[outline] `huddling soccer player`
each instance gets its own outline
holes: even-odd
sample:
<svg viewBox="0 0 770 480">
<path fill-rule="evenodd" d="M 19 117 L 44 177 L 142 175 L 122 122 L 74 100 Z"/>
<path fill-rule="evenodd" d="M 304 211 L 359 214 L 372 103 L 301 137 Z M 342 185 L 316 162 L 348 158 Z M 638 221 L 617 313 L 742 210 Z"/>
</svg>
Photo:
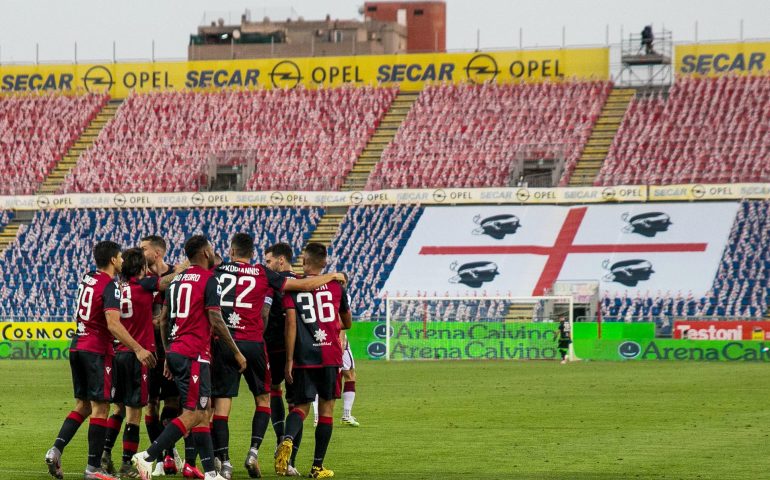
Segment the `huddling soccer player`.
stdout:
<svg viewBox="0 0 770 480">
<path fill-rule="evenodd" d="M 251 445 L 246 457 L 245 466 L 251 478 L 261 477 L 258 461 L 258 451 L 270 420 L 270 404 L 269 389 L 272 382 L 264 339 L 264 327 L 270 311 L 264 300 L 272 298 L 273 291 L 281 292 L 293 290 L 310 291 L 328 282 L 345 278 L 340 274 L 329 274 L 301 280 L 283 276 L 258 264 L 250 264 L 255 252 L 253 238 L 246 233 L 237 233 L 232 238 L 229 253 L 231 261 L 217 266 L 214 272 L 221 288 L 220 304 L 223 317 L 238 348 L 247 359 L 247 367 L 243 374 L 255 401 L 256 409 L 252 420 Z M 212 373 L 213 383 L 212 396 L 214 404 L 213 428 L 214 452 L 221 466 L 219 474 L 229 480 L 233 474 L 229 456 L 229 436 L 228 419 L 232 404 L 232 398 L 238 395 L 241 373 L 231 351 L 219 338 L 215 338 L 212 347 Z"/>
<path fill-rule="evenodd" d="M 264 337 L 267 348 L 270 367 L 272 384 L 270 395 L 271 420 L 276 437 L 276 446 L 280 443 L 284 434 L 285 419 L 286 411 L 284 407 L 282 384 L 285 379 L 285 311 L 283 307 L 283 293 L 275 291 L 272 295 L 269 316 L 269 321 L 266 327 Z M 270 269 L 286 277 L 297 278 L 292 271 L 293 250 L 288 243 L 277 243 L 265 249 L 265 265 Z M 301 441 L 301 429 L 293 441 L 293 449 L 286 476 L 300 476 L 295 467 L 296 455 Z M 294 407 L 292 388 L 291 384 L 285 384 L 285 396 L 289 409 Z"/>
<path fill-rule="evenodd" d="M 57 479 L 63 479 L 61 463 L 62 452 L 86 418 L 90 415 L 88 438 L 88 458 L 84 478 L 88 480 L 111 480 L 116 478 L 102 470 L 100 465 L 107 432 L 107 419 L 111 397 L 113 360 L 113 335 L 135 356 L 138 363 L 146 368 L 152 368 L 156 361 L 154 354 L 134 339 L 121 322 L 120 315 L 121 292 L 113 278 L 121 271 L 123 261 L 120 245 L 111 241 L 101 241 L 94 246 L 93 255 L 97 270 L 84 274 L 78 289 L 76 318 L 77 326 L 70 348 L 70 365 L 76 402 L 74 410 L 67 416 L 52 447 L 46 454 L 45 460 L 50 474 Z"/>
<path fill-rule="evenodd" d="M 314 397 L 319 395 L 319 422 L 315 432 L 315 450 L 310 474 L 310 478 L 329 478 L 334 476 L 334 472 L 324 467 L 323 463 L 332 433 L 334 400 L 340 397 L 339 384 L 339 370 L 342 365 L 342 348 L 340 342 L 340 330 L 350 328 L 352 320 L 347 298 L 342 283 L 336 281 L 320 286 L 311 292 L 293 293 L 285 295 L 283 300 L 286 311 L 286 363 L 285 370 L 286 382 L 293 385 L 295 406 L 286 418 L 285 435 L 275 454 L 275 470 L 278 475 L 286 475 L 293 448 L 293 442 L 300 430 Z M 327 253 L 324 245 L 310 242 L 303 251 L 303 269 L 308 277 L 318 276 L 326 265 Z"/>
<path fill-rule="evenodd" d="M 215 253 L 207 238 L 201 235 L 195 235 L 188 239 L 183 248 L 191 266 L 175 276 L 169 287 L 160 320 L 162 341 L 166 342 L 166 360 L 165 373 L 172 376 L 183 400 L 181 415 L 171 421 L 148 449 L 133 456 L 132 461 L 142 480 L 150 480 L 154 462 L 162 457 L 163 452 L 190 432 L 192 436 L 205 472 L 205 478 L 224 480 L 215 470 L 213 447 L 209 426 L 211 386 L 210 364 L 211 358 L 210 352 L 212 331 L 231 352 L 240 372 L 246 369 L 246 359 L 235 344 L 222 317 L 220 307 L 221 289 L 212 271 L 215 261 Z"/>
<path fill-rule="evenodd" d="M 151 443 L 155 441 L 169 421 L 178 416 L 179 412 L 179 394 L 174 380 L 164 377 L 165 351 L 161 338 L 158 319 L 165 299 L 165 292 L 159 292 L 155 297 L 153 308 L 153 313 L 155 328 L 155 339 L 158 363 L 150 372 L 149 393 L 149 402 L 146 409 L 145 422 L 149 439 Z M 185 458 L 183 462 L 174 446 L 163 454 L 163 462 L 158 462 L 152 476 L 172 475 L 181 470 L 185 478 L 204 478 L 196 466 L 197 451 L 191 436 L 187 436 L 184 441 L 185 447 Z M 165 263 L 165 256 L 168 248 L 167 243 L 163 238 L 157 235 L 149 235 L 142 238 L 140 245 L 145 255 L 149 269 L 148 275 L 162 277 L 174 272 L 175 266 Z M 163 408 L 159 408 L 162 400 Z"/>
</svg>

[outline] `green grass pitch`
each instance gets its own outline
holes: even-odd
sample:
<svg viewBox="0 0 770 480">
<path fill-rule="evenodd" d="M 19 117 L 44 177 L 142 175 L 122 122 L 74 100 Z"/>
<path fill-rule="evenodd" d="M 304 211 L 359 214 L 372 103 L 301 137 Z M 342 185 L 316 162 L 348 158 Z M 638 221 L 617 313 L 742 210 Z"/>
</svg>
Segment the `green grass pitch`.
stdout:
<svg viewBox="0 0 770 480">
<path fill-rule="evenodd" d="M 379 362 L 358 361 L 358 394 L 354 411 L 362 426 L 357 429 L 340 425 L 337 417 L 326 463 L 342 479 L 580 479 L 659 478 L 680 479 L 749 479 L 770 477 L 770 374 L 765 363 L 580 362 L 562 366 L 555 362 L 491 361 Z M 69 369 L 65 361 L 0 361 L 0 479 L 48 479 L 43 459 L 72 403 Z M 231 451 L 238 479 L 248 478 L 241 466 L 248 442 L 253 400 L 243 397 L 236 399 L 231 420 Z M 64 454 L 63 465 L 68 478 L 79 478 L 85 466 L 86 428 L 81 429 Z M 272 468 L 273 434 L 270 426 L 260 460 L 266 478 L 276 478 Z M 302 473 L 308 473 L 313 444 L 311 420 L 297 463 Z M 142 426 L 142 448 L 148 443 Z"/>
</svg>

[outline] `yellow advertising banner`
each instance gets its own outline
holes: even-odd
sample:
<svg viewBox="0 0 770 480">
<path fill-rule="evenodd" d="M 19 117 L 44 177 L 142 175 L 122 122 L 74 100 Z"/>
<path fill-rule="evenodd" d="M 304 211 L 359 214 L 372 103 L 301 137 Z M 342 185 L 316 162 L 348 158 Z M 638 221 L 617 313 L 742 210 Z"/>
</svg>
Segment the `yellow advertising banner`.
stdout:
<svg viewBox="0 0 770 480">
<path fill-rule="evenodd" d="M 427 54 L 259 59 L 247 60 L 126 63 L 0 66 L 0 92 L 11 92 L 46 90 L 85 91 L 108 91 L 113 98 L 125 98 L 132 90 L 138 93 L 163 90 L 239 88 L 292 88 L 302 85 L 311 88 L 351 85 L 398 85 L 405 90 L 417 90 L 430 83 L 470 83 L 553 80 L 566 79 L 609 79 L 609 50 L 605 47 L 579 49 L 527 50 L 478 53 Z"/>
<path fill-rule="evenodd" d="M 0 322 L 0 340 L 5 341 L 26 341 L 49 340 L 69 340 L 74 336 L 77 325 L 75 322 Z"/>
<path fill-rule="evenodd" d="M 738 75 L 761 75 L 770 72 L 770 42 L 743 42 L 739 43 L 718 43 L 677 45 L 675 49 L 675 67 L 678 75 L 718 76 L 727 74 Z"/>
</svg>

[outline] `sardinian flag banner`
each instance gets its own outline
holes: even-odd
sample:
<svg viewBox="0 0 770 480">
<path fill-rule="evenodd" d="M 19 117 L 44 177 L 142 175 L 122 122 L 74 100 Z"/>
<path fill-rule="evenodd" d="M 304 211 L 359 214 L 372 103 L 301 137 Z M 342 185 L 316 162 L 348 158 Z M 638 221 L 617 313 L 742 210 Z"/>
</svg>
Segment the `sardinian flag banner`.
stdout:
<svg viewBox="0 0 770 480">
<path fill-rule="evenodd" d="M 383 289 L 389 295 L 489 296 L 493 295 L 542 296 L 556 280 L 577 280 L 600 281 L 602 292 L 621 295 L 661 291 L 692 291 L 695 296 L 705 294 L 711 286 L 739 206 L 733 202 L 720 203 L 632 204 L 577 206 L 484 206 L 426 207 Z"/>
</svg>

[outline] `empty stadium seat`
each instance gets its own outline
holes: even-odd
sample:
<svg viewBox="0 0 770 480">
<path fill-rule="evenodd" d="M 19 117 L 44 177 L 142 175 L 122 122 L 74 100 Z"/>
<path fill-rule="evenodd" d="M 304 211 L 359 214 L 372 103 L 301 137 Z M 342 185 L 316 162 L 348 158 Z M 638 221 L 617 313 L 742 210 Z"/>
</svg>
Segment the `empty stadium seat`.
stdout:
<svg viewBox="0 0 770 480">
<path fill-rule="evenodd" d="M 30 225 L 22 226 L 17 239 L 0 257 L 0 317 L 14 316 L 21 320 L 68 320 L 75 312 L 75 294 L 81 274 L 94 267 L 91 251 L 96 239 L 111 239 L 126 247 L 139 245 L 141 236 L 156 234 L 166 237 L 170 245 L 166 263 L 173 264 L 183 259 L 183 244 L 188 237 L 199 232 L 208 235 L 217 253 L 227 258 L 230 234 L 243 230 L 254 235 L 258 246 L 257 257 L 261 261 L 265 247 L 278 241 L 287 241 L 298 253 L 322 214 L 322 210 L 314 208 L 272 208 L 188 209 L 60 210 L 38 211 Z"/>
<path fill-rule="evenodd" d="M 381 207 L 351 207 L 330 247 L 329 271 L 341 271 L 350 274 L 350 284 L 348 291 L 351 297 L 351 309 L 354 315 L 361 318 L 368 318 L 384 316 L 385 312 L 383 300 L 380 295 L 380 291 L 423 211 L 422 207 L 406 206 L 385 206 Z"/>
<path fill-rule="evenodd" d="M 762 182 L 770 181 L 770 76 L 725 76 L 716 78 L 679 78 L 666 96 L 661 93 L 645 98 L 636 98 L 631 103 L 595 182 L 597 185 L 656 184 Z"/>
<path fill-rule="evenodd" d="M 14 180 L 0 182 L 0 195 L 26 195 L 35 193 L 40 185 L 85 129 L 101 108 L 110 98 L 106 95 L 95 94 L 77 95 L 68 95 L 36 92 L 22 95 L 0 95 L 0 176 L 5 179 L 11 178 Z"/>
<path fill-rule="evenodd" d="M 521 84 L 443 85 L 428 86 L 421 93 L 395 137 L 383 152 L 382 158 L 369 178 L 366 188 L 370 190 L 389 188 L 479 187 L 507 186 L 511 184 L 511 167 L 520 152 L 545 152 L 565 155 L 565 171 L 559 184 L 565 185 L 571 174 L 611 89 L 609 82 L 568 82 Z"/>
<path fill-rule="evenodd" d="M 206 93 L 186 91 L 131 95 L 120 107 L 114 119 L 105 126 L 92 146 L 80 158 L 76 167 L 61 188 L 61 192 L 153 192 L 196 191 L 204 187 L 208 175 L 217 164 L 246 165 L 253 159 L 254 173 L 246 182 L 246 190 L 339 190 L 343 181 L 387 110 L 397 91 L 393 88 L 344 88 L 309 90 L 301 88 L 290 90 L 230 90 Z"/>
</svg>

